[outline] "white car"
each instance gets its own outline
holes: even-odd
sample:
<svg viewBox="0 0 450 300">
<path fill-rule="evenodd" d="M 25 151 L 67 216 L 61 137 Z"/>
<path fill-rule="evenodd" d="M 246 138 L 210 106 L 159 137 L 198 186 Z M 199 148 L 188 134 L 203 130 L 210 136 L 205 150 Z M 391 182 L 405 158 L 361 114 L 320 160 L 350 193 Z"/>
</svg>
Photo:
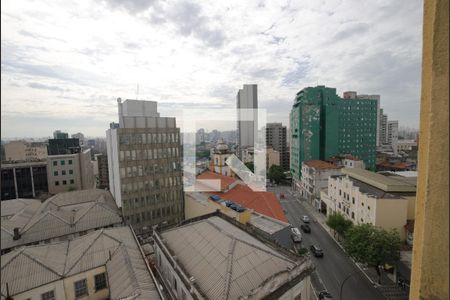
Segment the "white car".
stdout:
<svg viewBox="0 0 450 300">
<path fill-rule="evenodd" d="M 300 243 L 302 240 L 302 235 L 299 229 L 295 227 L 291 228 L 291 237 L 295 244 L 296 243 Z"/>
<path fill-rule="evenodd" d="M 309 223 L 310 221 L 309 217 L 307 215 L 303 215 L 302 220 L 304 223 Z"/>
</svg>

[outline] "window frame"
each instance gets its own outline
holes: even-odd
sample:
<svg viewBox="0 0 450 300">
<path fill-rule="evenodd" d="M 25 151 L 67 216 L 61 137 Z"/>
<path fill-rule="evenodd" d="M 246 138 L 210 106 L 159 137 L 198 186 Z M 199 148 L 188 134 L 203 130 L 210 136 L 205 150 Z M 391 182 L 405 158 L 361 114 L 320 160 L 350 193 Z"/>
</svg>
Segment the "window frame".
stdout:
<svg viewBox="0 0 450 300">
<path fill-rule="evenodd" d="M 54 300 L 56 299 L 55 295 L 55 291 L 54 290 L 50 290 L 50 291 L 45 292 L 41 294 L 41 300 Z"/>
<path fill-rule="evenodd" d="M 94 282 L 95 292 L 97 292 L 104 289 L 108 288 L 106 272 L 102 272 L 104 273 L 101 273 L 94 275 Z M 104 286 L 99 288 L 98 287 L 98 281 L 97 279 L 101 277 L 99 276 L 103 276 L 104 280 Z"/>
<path fill-rule="evenodd" d="M 86 278 L 79 280 L 74 282 L 74 291 L 75 299 L 81 298 L 86 296 L 88 295 L 87 280 Z M 83 288 L 84 288 L 84 293 L 81 294 L 80 295 L 78 291 L 82 289 Z M 84 287 L 78 287 L 77 288 L 77 284 L 81 284 L 79 283 L 84 284 Z"/>
</svg>

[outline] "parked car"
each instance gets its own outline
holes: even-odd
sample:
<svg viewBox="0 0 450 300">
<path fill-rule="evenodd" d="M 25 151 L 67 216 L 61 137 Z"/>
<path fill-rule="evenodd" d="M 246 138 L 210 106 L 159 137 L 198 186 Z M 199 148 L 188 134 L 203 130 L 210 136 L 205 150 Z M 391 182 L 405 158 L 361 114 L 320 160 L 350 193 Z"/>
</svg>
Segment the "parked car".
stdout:
<svg viewBox="0 0 450 300">
<path fill-rule="evenodd" d="M 307 233 L 311 233 L 311 229 L 309 225 L 305 224 L 304 224 L 300 226 L 303 232 Z"/>
<path fill-rule="evenodd" d="M 311 245 L 310 248 L 311 252 L 313 253 L 315 257 L 323 257 L 324 253 L 323 255 L 323 250 L 317 245 Z"/>
<path fill-rule="evenodd" d="M 294 227 L 292 228 L 291 229 L 291 237 L 294 243 L 300 243 L 302 240 L 302 235 L 299 229 L 295 227 Z"/>
<path fill-rule="evenodd" d="M 326 291 L 323 291 L 319 292 L 319 300 L 330 300 L 332 299 L 332 295 L 328 292 Z"/>
<path fill-rule="evenodd" d="M 303 215 L 302 220 L 304 223 L 309 223 L 310 221 L 309 217 L 307 215 Z"/>
</svg>

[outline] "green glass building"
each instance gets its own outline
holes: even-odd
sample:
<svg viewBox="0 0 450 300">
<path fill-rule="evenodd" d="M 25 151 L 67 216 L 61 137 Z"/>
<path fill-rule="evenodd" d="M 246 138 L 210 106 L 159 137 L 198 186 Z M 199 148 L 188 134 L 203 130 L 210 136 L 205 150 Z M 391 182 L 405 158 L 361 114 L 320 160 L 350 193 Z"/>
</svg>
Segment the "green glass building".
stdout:
<svg viewBox="0 0 450 300">
<path fill-rule="evenodd" d="M 330 88 L 323 86 L 305 88 L 297 93 L 293 107 L 290 114 L 291 146 L 290 168 L 293 178 L 299 180 L 301 176 L 301 167 L 302 161 L 311 160 L 324 160 L 339 154 L 350 154 L 364 161 L 369 170 L 375 170 L 376 148 L 377 108 L 377 101 L 370 99 L 345 99 L 338 96 L 335 88 Z"/>
</svg>

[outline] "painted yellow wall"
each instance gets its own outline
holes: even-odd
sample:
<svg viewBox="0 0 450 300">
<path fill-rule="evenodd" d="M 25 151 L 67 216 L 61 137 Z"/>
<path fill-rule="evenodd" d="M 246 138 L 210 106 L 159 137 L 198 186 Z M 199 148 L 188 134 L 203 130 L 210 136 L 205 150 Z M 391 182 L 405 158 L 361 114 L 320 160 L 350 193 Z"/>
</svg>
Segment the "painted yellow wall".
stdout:
<svg viewBox="0 0 450 300">
<path fill-rule="evenodd" d="M 404 240 L 406 239 L 406 235 L 405 231 L 404 226 L 407 220 L 408 206 L 408 199 L 377 199 L 376 212 L 376 218 L 375 225 L 387 230 L 392 229 L 396 229 L 399 234 L 401 239 Z"/>
<path fill-rule="evenodd" d="M 448 76 L 449 56 L 448 40 L 449 36 L 449 0 L 424 0 L 423 38 L 422 81 L 419 147 L 418 160 L 417 202 L 416 206 L 410 299 L 449 299 L 449 158 L 449 80 Z"/>
</svg>

